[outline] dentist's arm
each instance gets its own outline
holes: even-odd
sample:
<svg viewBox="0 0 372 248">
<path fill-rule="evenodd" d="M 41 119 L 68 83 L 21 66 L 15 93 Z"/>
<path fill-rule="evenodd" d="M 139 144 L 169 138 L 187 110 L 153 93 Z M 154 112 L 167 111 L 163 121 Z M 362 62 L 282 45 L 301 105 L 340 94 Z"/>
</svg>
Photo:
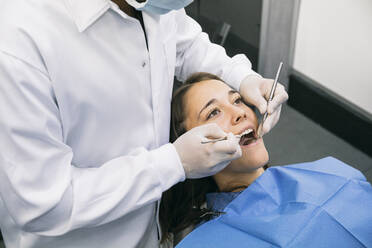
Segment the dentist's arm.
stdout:
<svg viewBox="0 0 372 248">
<path fill-rule="evenodd" d="M 241 82 L 246 76 L 251 75 L 260 76 L 252 70 L 251 62 L 242 53 L 231 58 L 226 53 L 225 49 L 221 46 L 210 42 L 208 35 L 204 32 L 202 30 L 199 24 L 185 13 L 184 9 L 182 9 L 177 11 L 173 12 L 176 25 L 176 32 L 173 37 L 169 37 L 169 39 L 175 39 L 176 45 L 176 69 L 175 74 L 180 81 L 184 81 L 191 74 L 195 72 L 207 72 L 212 73 L 220 77 L 234 88 L 238 90 Z"/>
<path fill-rule="evenodd" d="M 56 98 L 53 92 L 53 88 L 46 72 L 20 59 L 0 51 L 0 194 L 2 202 L 8 210 L 16 224 L 26 231 L 48 236 L 58 236 L 77 228 L 99 226 L 117 219 L 131 212 L 159 199 L 163 191 L 185 178 L 185 173 L 176 149 L 171 143 L 151 151 L 142 148 L 131 154 L 127 154 L 108 161 L 98 167 L 85 168 L 73 163 L 73 150 L 63 142 L 63 130 Z"/>
</svg>

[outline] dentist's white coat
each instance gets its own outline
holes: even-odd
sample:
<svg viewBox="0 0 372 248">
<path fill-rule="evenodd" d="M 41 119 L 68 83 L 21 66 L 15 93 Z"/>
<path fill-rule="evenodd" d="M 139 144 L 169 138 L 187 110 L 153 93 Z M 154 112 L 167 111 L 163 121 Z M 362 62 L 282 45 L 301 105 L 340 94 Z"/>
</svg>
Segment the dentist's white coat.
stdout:
<svg viewBox="0 0 372 248">
<path fill-rule="evenodd" d="M 199 25 L 187 16 L 183 10 L 175 11 L 163 16 L 143 15 L 148 42 L 147 50 L 144 33 L 138 20 L 127 16 L 108 0 L 0 0 L 0 218 L 0 227 L 8 248 L 45 248 L 71 247 L 75 248 L 158 247 L 156 220 L 157 203 L 163 191 L 185 178 L 183 169 L 173 145 L 168 144 L 170 113 L 170 104 L 174 73 L 182 80 L 195 71 L 205 71 L 217 74 L 237 89 L 242 79 L 249 74 L 254 74 L 247 58 L 241 55 L 229 58 L 221 47 L 211 44 Z"/>
</svg>

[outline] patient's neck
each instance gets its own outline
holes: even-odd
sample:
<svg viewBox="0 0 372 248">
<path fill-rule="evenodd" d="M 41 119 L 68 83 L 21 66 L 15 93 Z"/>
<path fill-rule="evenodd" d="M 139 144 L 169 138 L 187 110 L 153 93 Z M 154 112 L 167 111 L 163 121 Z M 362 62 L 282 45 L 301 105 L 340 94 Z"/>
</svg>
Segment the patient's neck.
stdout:
<svg viewBox="0 0 372 248">
<path fill-rule="evenodd" d="M 218 187 L 221 192 L 238 192 L 242 191 L 255 181 L 264 171 L 264 170 L 261 166 L 260 168 L 253 170 L 249 172 L 241 173 L 242 172 L 236 173 L 238 172 L 224 171 L 224 170 L 213 176 L 216 183 Z"/>
</svg>

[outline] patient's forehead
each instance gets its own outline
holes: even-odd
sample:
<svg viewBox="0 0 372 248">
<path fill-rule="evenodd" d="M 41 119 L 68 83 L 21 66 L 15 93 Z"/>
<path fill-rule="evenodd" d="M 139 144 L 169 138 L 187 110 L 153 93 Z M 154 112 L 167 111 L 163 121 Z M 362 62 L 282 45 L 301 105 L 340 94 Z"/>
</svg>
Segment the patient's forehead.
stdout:
<svg viewBox="0 0 372 248">
<path fill-rule="evenodd" d="M 216 98 L 221 97 L 226 97 L 228 93 L 231 89 L 228 85 L 221 81 L 213 79 L 214 80 L 207 80 L 196 83 L 190 88 L 186 95 L 187 98 L 197 98 L 201 100 Z"/>
</svg>

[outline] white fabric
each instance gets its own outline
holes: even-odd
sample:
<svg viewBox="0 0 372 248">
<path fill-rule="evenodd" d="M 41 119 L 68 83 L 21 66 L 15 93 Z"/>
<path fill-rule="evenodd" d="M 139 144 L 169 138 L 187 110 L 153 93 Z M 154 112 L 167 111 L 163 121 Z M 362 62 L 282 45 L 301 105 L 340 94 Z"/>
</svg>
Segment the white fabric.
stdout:
<svg viewBox="0 0 372 248">
<path fill-rule="evenodd" d="M 249 74 L 254 74 L 247 59 L 242 55 L 229 59 L 223 49 L 210 43 L 198 25 L 185 14 L 184 10 L 174 11 L 162 16 L 143 15 L 148 40 L 149 52 L 146 47 L 145 37 L 139 21 L 126 15 L 114 4 L 107 0 L 0 0 L 0 213 L 0 225 L 7 248 L 109 247 L 157 247 L 156 217 L 156 201 L 160 199 L 162 192 L 186 177 L 174 146 L 168 143 L 170 115 L 170 103 L 174 71 L 181 80 L 196 71 L 208 71 L 220 75 L 237 89 L 241 80 Z"/>
</svg>

